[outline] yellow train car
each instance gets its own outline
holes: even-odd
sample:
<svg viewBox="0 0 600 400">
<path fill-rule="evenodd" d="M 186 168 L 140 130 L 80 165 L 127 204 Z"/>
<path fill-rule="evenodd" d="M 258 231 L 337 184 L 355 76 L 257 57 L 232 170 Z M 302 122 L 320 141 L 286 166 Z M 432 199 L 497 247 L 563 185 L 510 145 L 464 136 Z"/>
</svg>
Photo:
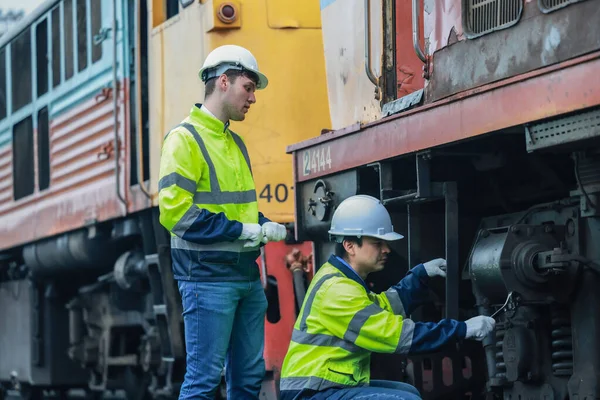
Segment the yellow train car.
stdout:
<svg viewBox="0 0 600 400">
<path fill-rule="evenodd" d="M 186 116 L 194 103 L 201 102 L 204 96 L 204 85 L 197 77 L 197 72 L 207 54 L 213 49 L 223 44 L 235 44 L 246 47 L 256 56 L 260 68 L 269 78 L 269 87 L 257 94 L 257 102 L 243 123 L 233 123 L 231 128 L 246 140 L 252 162 L 261 212 L 280 223 L 293 222 L 293 194 L 292 163 L 285 150 L 287 145 L 313 136 L 322 129 L 330 126 L 319 5 L 319 1 L 267 0 L 262 1 L 250 0 L 245 1 L 213 0 L 194 2 L 173 15 L 165 1 L 153 0 L 149 18 L 152 24 L 149 40 L 149 92 L 150 108 L 149 117 L 151 140 L 151 192 L 156 194 L 161 137 Z"/>
</svg>

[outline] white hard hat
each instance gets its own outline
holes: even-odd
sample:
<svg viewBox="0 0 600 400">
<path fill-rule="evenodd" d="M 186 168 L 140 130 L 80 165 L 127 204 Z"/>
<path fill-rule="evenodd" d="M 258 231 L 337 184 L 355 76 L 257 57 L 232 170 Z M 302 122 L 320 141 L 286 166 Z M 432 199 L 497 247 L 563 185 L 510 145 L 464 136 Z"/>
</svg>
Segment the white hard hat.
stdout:
<svg viewBox="0 0 600 400">
<path fill-rule="evenodd" d="M 328 232 L 340 244 L 345 236 L 352 236 L 357 237 L 368 236 L 388 241 L 401 240 L 404 236 L 393 231 L 393 227 L 389 213 L 380 200 L 368 195 L 356 195 L 348 198 L 341 202 L 332 217 L 331 228 Z"/>
<path fill-rule="evenodd" d="M 231 69 L 251 71 L 258 76 L 257 89 L 264 89 L 268 84 L 268 80 L 266 76 L 259 71 L 256 59 L 251 52 L 241 46 L 233 45 L 223 45 L 210 52 L 206 58 L 203 65 L 198 74 L 201 80 L 204 82 L 211 78 L 218 77 L 226 71 Z"/>
</svg>

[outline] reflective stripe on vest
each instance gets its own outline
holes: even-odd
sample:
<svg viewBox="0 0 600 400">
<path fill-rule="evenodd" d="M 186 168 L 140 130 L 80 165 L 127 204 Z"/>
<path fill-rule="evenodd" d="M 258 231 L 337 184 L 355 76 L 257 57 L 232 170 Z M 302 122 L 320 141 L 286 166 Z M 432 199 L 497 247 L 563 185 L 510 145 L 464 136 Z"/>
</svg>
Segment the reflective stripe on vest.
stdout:
<svg viewBox="0 0 600 400">
<path fill-rule="evenodd" d="M 217 177 L 216 170 L 203 140 L 194 127 L 188 123 L 183 123 L 178 126 L 186 128 L 193 136 L 200 149 L 207 164 L 209 172 L 210 192 L 200 192 L 196 191 L 196 182 L 177 173 L 172 173 L 159 180 L 159 191 L 170 186 L 175 185 L 192 194 L 194 203 L 201 204 L 240 204 L 251 203 L 257 201 L 256 190 L 238 191 L 222 191 Z M 242 140 L 237 134 L 230 132 L 234 141 L 240 150 L 252 174 L 250 161 L 247 149 Z M 192 223 L 196 218 L 191 219 L 194 215 L 188 215 L 188 213 L 197 214 L 194 209 L 198 207 L 192 207 L 180 221 L 177 225 L 184 219 L 190 219 Z"/>
<path fill-rule="evenodd" d="M 343 385 L 339 383 L 334 382 L 321 378 L 312 376 L 310 377 L 291 377 L 281 378 L 280 385 L 280 390 L 293 391 L 299 391 L 305 389 L 319 390 L 323 390 L 334 387 L 338 388 L 349 387 L 355 387 L 355 385 Z"/>
<path fill-rule="evenodd" d="M 406 313 L 402 302 L 398 293 L 396 289 L 390 287 L 385 293 L 395 315 L 400 315 L 406 318 Z"/>
<path fill-rule="evenodd" d="M 231 242 L 221 242 L 210 244 L 205 245 L 199 244 L 182 239 L 177 236 L 171 236 L 171 248 L 176 249 L 198 251 L 221 251 L 241 253 L 244 252 L 253 252 L 257 250 L 257 248 L 244 248 L 243 246 L 245 242 L 238 240 Z"/>
<path fill-rule="evenodd" d="M 335 336 L 324 334 L 313 334 L 307 332 L 307 319 L 309 315 L 317 292 L 326 281 L 332 278 L 343 276 L 339 273 L 333 273 L 322 276 L 324 277 L 316 283 L 314 288 L 306 300 L 300 323 L 299 329 L 294 329 L 291 340 L 299 344 L 318 346 L 338 347 L 350 352 L 365 351 L 356 344 L 360 331 L 369 318 L 374 315 L 385 311 L 380 307 L 374 303 L 357 312 L 352 318 L 342 339 Z M 414 322 L 407 319 L 403 321 L 402 330 L 395 353 L 398 354 L 406 354 L 409 350 L 412 343 L 414 331 Z M 398 295 L 398 302 L 390 300 L 393 307 L 404 309 Z M 388 297 L 393 299 L 393 295 Z"/>
</svg>

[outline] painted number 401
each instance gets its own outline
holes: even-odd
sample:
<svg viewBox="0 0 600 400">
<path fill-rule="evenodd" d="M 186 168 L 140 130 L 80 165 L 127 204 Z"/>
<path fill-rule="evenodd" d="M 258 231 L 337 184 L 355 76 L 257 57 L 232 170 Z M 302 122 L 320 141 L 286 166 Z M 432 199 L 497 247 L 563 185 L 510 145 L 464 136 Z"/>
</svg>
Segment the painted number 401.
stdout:
<svg viewBox="0 0 600 400">
<path fill-rule="evenodd" d="M 304 152 L 303 154 L 304 176 L 310 175 L 311 173 L 315 173 L 328 170 L 332 168 L 331 152 L 330 148 L 331 147 L 327 146 L 320 149 L 310 150 Z"/>
</svg>

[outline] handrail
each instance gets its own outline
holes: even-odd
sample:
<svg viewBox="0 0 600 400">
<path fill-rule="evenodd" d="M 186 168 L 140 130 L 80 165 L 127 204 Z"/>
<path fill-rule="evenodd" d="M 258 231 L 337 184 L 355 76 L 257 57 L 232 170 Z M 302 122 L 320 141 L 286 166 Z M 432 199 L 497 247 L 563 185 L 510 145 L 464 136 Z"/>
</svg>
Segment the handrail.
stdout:
<svg viewBox="0 0 600 400">
<path fill-rule="evenodd" d="M 113 100 L 114 145 L 115 157 L 115 187 L 117 196 L 120 201 L 125 207 L 125 214 L 127 211 L 127 202 L 121 193 L 120 188 L 120 171 L 119 158 L 120 154 L 118 116 L 118 103 L 117 99 L 118 93 L 117 62 L 117 1 L 113 0 L 113 7 L 112 30 L 113 39 L 112 43 L 113 47 L 113 58 L 112 62 L 113 82 L 112 92 Z"/>
<path fill-rule="evenodd" d="M 421 61 L 425 63 L 427 60 L 425 55 L 423 51 L 421 50 L 419 42 L 419 7 L 418 0 L 412 0 L 412 29 L 413 43 L 414 49 L 417 55 Z"/>
<path fill-rule="evenodd" d="M 365 67 L 366 73 L 370 81 L 376 86 L 378 86 L 378 79 L 373 72 L 371 66 L 371 60 L 370 56 L 371 48 L 371 32 L 370 9 L 370 0 L 364 0 L 364 4 L 365 10 L 364 9 L 365 19 Z"/>
</svg>

